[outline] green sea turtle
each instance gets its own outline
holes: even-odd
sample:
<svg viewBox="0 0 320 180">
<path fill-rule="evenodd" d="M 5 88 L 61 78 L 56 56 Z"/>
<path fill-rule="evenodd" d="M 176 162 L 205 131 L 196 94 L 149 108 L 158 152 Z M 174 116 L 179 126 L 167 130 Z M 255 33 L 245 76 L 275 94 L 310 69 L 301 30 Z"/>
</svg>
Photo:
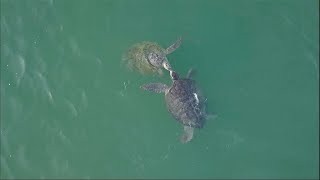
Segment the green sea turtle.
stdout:
<svg viewBox="0 0 320 180">
<path fill-rule="evenodd" d="M 173 82 L 170 88 L 167 84 L 159 83 L 153 83 L 145 84 L 141 86 L 142 89 L 158 93 L 165 93 L 165 99 L 166 105 L 168 110 L 176 120 L 182 124 L 184 128 L 184 132 L 180 139 L 182 143 L 187 143 L 193 138 L 193 134 L 194 128 L 203 128 L 204 121 L 207 117 L 207 114 L 205 110 L 205 101 L 202 96 L 199 90 L 196 86 L 195 81 L 191 79 L 192 68 L 190 69 L 186 78 L 179 78 L 178 74 L 174 71 L 170 71 L 170 75 Z"/>
<path fill-rule="evenodd" d="M 128 67 L 132 70 L 136 70 L 141 73 L 144 74 L 159 73 L 161 76 L 163 73 L 161 67 L 163 67 L 167 70 L 171 70 L 171 66 L 166 56 L 174 51 L 180 46 L 182 41 L 181 37 L 179 37 L 178 40 L 166 49 L 164 49 L 158 44 L 154 42 L 150 42 L 146 41 L 139 43 L 134 44 L 124 55 L 123 57 L 123 61 L 127 63 Z"/>
</svg>

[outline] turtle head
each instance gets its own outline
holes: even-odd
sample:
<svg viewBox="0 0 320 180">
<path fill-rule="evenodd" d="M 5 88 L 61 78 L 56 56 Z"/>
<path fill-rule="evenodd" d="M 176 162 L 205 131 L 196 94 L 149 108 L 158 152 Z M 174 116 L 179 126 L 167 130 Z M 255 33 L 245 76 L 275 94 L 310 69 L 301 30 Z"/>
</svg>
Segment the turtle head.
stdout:
<svg viewBox="0 0 320 180">
<path fill-rule="evenodd" d="M 162 63 L 165 59 L 165 55 L 164 55 L 160 53 L 154 52 L 150 52 L 147 57 L 148 59 L 148 60 L 152 66 L 159 67 L 163 64 Z"/>
<path fill-rule="evenodd" d="M 179 78 L 178 74 L 174 71 L 171 70 L 170 72 L 170 76 L 172 80 L 178 80 Z"/>
<path fill-rule="evenodd" d="M 164 61 L 163 61 L 162 65 L 166 70 L 171 71 L 172 70 L 170 65 L 166 57 Z"/>
</svg>

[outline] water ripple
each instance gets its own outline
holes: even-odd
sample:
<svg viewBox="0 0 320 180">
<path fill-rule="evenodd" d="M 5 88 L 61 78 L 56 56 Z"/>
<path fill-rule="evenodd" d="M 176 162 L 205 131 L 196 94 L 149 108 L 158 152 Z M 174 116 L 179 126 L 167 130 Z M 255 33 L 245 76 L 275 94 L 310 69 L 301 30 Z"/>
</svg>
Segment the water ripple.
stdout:
<svg viewBox="0 0 320 180">
<path fill-rule="evenodd" d="M 53 98 L 53 97 L 48 84 L 46 79 L 40 72 L 36 72 L 35 75 L 35 79 L 34 79 L 38 84 L 38 88 L 44 93 L 44 97 L 45 95 L 47 99 L 52 105 L 54 101 Z"/>
<path fill-rule="evenodd" d="M 318 64 L 317 65 L 318 59 L 312 54 L 313 53 L 307 50 L 303 51 L 305 52 L 305 56 L 306 56 L 309 61 L 310 59 L 310 61 L 312 64 L 314 68 L 316 74 L 316 78 L 319 79 L 319 75 Z"/>
<path fill-rule="evenodd" d="M 68 108 L 71 113 L 73 118 L 77 116 L 78 116 L 78 112 L 74 104 L 69 100 L 65 98 L 64 99 L 64 100 Z"/>
<path fill-rule="evenodd" d="M 15 179 L 15 177 L 14 177 L 10 168 L 8 165 L 7 160 L 6 162 L 5 156 L 4 158 L 2 154 L 0 157 L 1 173 L 2 175 L 1 176 L 2 178 L 4 174 L 6 174 L 8 179 Z"/>
</svg>

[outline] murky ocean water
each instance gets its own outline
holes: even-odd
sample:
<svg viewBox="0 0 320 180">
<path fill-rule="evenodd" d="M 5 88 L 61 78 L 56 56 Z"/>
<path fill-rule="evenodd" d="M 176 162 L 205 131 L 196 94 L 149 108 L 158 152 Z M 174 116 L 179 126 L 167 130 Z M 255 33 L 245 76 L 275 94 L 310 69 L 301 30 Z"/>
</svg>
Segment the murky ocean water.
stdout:
<svg viewBox="0 0 320 180">
<path fill-rule="evenodd" d="M 319 172 L 319 101 L 319 27 L 319 1 L 313 0 L 254 1 L 250 0 L 233 1 L 217 0 L 151 0 L 91 0 L 30 0 L 26 1 L 12 0 L 1 0 L 1 128 L 0 178 L 319 178 Z M 162 76 L 145 76 L 128 70 L 121 62 L 122 55 L 132 44 L 143 41 L 154 41 L 165 47 L 171 45 L 180 35 L 183 39 L 182 45 L 168 57 L 172 67 L 184 77 L 191 66 L 197 71 L 194 78 L 207 98 L 209 112 L 218 115 L 215 119 L 208 121 L 203 129 L 195 131 L 193 140 L 187 144 L 180 144 L 179 139 L 183 129 L 167 112 L 162 94 L 155 94 L 142 91 L 140 85 L 151 82 L 171 83 L 167 72 Z"/>
</svg>

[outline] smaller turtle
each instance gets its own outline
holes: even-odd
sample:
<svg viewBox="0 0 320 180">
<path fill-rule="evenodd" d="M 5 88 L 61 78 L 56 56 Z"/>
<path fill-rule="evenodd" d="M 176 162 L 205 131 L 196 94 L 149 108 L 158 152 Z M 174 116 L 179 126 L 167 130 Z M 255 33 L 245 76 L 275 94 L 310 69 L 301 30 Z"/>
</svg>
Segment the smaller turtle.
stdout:
<svg viewBox="0 0 320 180">
<path fill-rule="evenodd" d="M 132 70 L 136 70 L 141 73 L 144 74 L 159 73 L 161 76 L 163 73 L 161 67 L 165 68 L 165 69 L 170 71 L 171 70 L 171 66 L 166 56 L 171 53 L 175 51 L 181 44 L 182 40 L 179 36 L 178 40 L 166 49 L 164 49 L 158 44 L 154 42 L 150 42 L 146 41 L 139 43 L 135 44 L 125 53 L 123 57 L 123 61 L 127 62 L 128 67 Z"/>
<path fill-rule="evenodd" d="M 179 78 L 178 74 L 174 71 L 170 71 L 170 75 L 173 82 L 170 88 L 167 84 L 159 83 L 151 83 L 142 85 L 141 88 L 145 90 L 154 92 L 159 93 L 165 93 L 165 98 L 166 106 L 168 110 L 175 119 L 182 124 L 184 128 L 184 132 L 180 139 L 182 143 L 187 143 L 193 138 L 193 134 L 194 128 L 202 128 L 207 115 L 205 111 L 205 101 L 202 97 L 201 93 L 196 86 L 195 81 L 191 79 L 192 68 L 190 69 L 186 78 Z"/>
</svg>

